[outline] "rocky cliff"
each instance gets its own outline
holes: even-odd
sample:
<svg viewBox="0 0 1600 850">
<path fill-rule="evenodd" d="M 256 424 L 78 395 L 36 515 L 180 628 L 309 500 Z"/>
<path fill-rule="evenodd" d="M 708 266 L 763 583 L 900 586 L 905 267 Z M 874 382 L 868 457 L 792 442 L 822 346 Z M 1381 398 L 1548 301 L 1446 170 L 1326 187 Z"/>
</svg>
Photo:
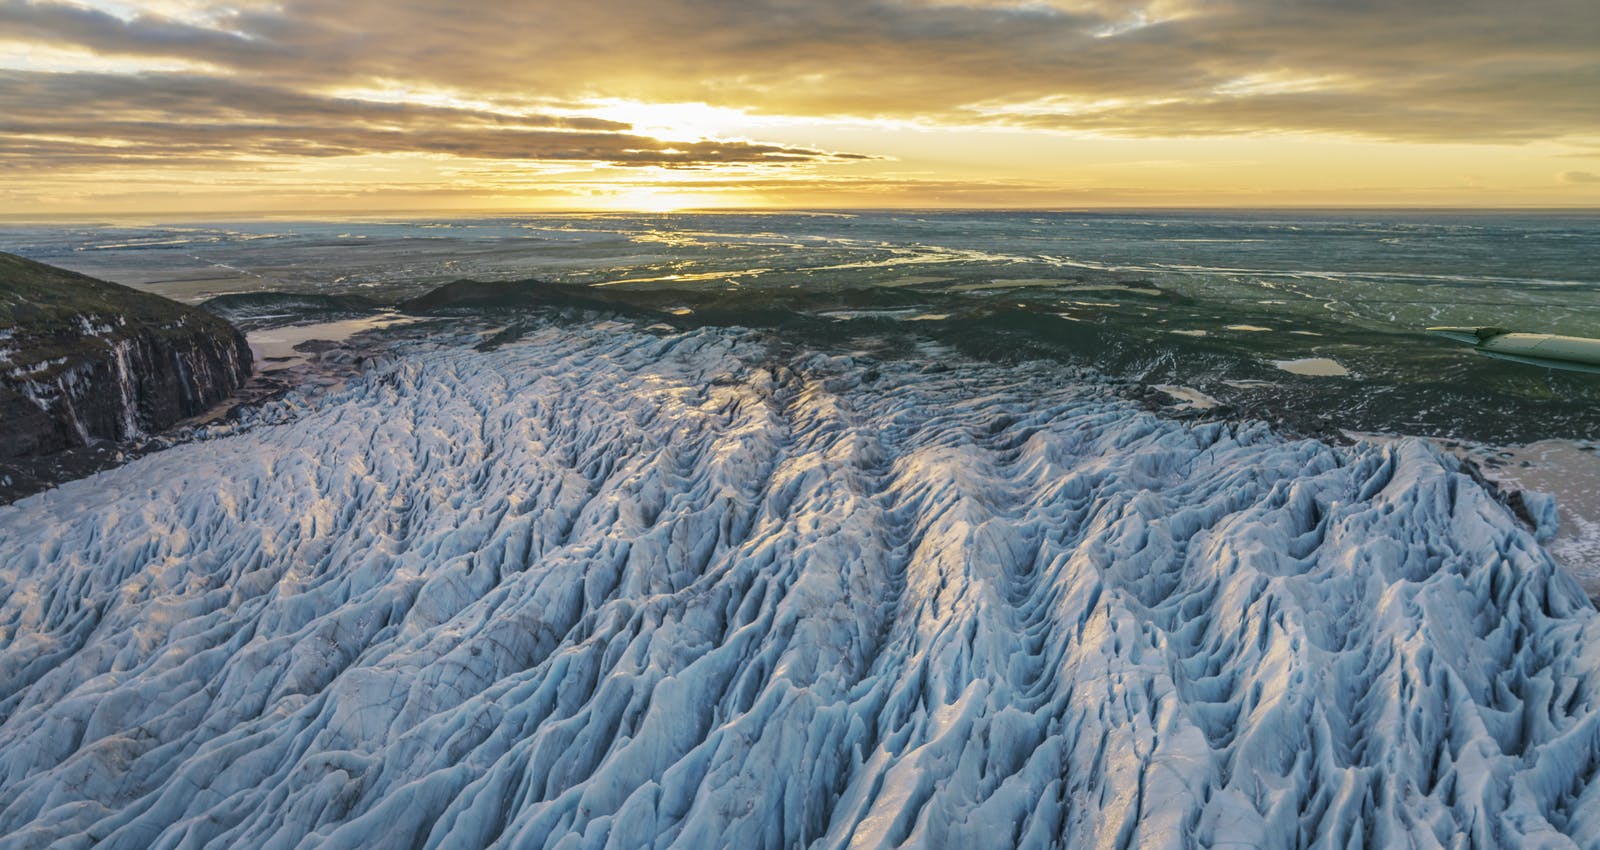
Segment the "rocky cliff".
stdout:
<svg viewBox="0 0 1600 850">
<path fill-rule="evenodd" d="M 251 374 L 251 353 L 242 334 L 225 320 L 157 296 L 0 252 L 0 441 L 0 459 L 35 457 L 104 440 L 121 442 L 136 439 L 208 410 L 231 395 Z"/>
</svg>

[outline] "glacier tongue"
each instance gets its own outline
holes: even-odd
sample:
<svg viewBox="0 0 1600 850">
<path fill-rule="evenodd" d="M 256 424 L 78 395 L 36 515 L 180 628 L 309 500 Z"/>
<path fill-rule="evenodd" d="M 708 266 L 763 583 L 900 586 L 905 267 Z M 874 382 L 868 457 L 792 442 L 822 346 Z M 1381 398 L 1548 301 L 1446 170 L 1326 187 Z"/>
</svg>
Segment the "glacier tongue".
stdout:
<svg viewBox="0 0 1600 850">
<path fill-rule="evenodd" d="M 1580 589 L 1489 494 L 1420 441 L 1343 448 L 1280 438 L 1261 426 L 1162 421 L 1050 367 L 965 365 L 942 371 L 827 354 L 781 355 L 731 330 L 661 335 L 595 322 L 543 328 L 494 351 L 419 342 L 290 419 L 171 449 L 0 510 L 0 848 L 1166 847 L 1211 846 L 1597 847 L 1600 836 L 1600 620 Z"/>
</svg>

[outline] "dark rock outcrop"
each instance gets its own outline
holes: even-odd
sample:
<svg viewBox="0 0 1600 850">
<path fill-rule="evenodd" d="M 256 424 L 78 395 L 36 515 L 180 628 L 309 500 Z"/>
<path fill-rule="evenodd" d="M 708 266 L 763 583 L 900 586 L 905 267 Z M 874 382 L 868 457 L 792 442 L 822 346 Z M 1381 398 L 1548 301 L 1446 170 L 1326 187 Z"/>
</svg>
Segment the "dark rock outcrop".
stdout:
<svg viewBox="0 0 1600 850">
<path fill-rule="evenodd" d="M 250 330 L 302 323 L 309 321 L 326 322 L 369 316 L 382 311 L 383 306 L 374 301 L 359 296 L 292 293 L 272 291 L 222 294 L 196 305 L 200 309 L 222 317 L 241 329 Z"/>
<path fill-rule="evenodd" d="M 636 312 L 642 305 L 601 289 L 542 281 L 533 279 L 516 281 L 479 281 L 462 279 L 440 286 L 422 295 L 399 303 L 396 307 L 403 312 L 414 314 L 427 314 L 504 309 L 563 308 L 591 309 L 618 312 Z"/>
<path fill-rule="evenodd" d="M 962 307 L 949 295 L 880 288 L 838 289 L 776 289 L 748 291 L 709 287 L 702 289 L 682 288 L 607 287 L 529 280 L 492 282 L 457 280 L 396 305 L 401 312 L 430 315 L 523 310 L 567 310 L 590 311 L 666 322 L 683 327 L 738 324 L 754 327 L 814 320 L 821 325 L 835 324 L 820 314 L 829 310 L 922 307 L 941 305 L 949 311 Z"/>
<path fill-rule="evenodd" d="M 125 442 L 141 438 L 203 413 L 229 398 L 251 376 L 252 356 L 243 335 L 225 320 L 158 296 L 0 252 L 0 434 L 0 460 L 27 459 L 104 441 Z"/>
</svg>

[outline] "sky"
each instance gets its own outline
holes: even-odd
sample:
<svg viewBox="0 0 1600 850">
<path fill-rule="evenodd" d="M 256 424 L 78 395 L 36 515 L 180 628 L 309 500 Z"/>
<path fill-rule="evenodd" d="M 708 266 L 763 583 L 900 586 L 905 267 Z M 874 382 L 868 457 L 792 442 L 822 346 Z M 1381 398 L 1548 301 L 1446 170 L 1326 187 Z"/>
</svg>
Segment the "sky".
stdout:
<svg viewBox="0 0 1600 850">
<path fill-rule="evenodd" d="M 507 0 L 481 4 L 456 0 L 148 0 L 0 0 L 0 213 L 11 217 L 178 213 L 252 215 L 461 211 L 656 210 L 699 208 L 1054 208 L 1212 206 L 1600 207 L 1600 3 L 1595 0 L 1105 0 Z"/>
</svg>

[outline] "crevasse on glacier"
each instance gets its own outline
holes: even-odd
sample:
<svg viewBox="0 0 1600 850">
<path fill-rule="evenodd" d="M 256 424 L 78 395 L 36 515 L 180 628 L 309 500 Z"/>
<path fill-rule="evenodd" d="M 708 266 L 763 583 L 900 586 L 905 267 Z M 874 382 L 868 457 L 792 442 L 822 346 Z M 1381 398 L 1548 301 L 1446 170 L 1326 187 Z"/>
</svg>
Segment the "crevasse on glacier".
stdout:
<svg viewBox="0 0 1600 850">
<path fill-rule="evenodd" d="M 179 447 L 0 509 L 0 847 L 215 848 L 849 847 L 1543 847 L 1600 846 L 1600 625 L 1589 601 L 1491 496 L 1422 442 L 1342 448 L 1280 438 L 1261 426 L 1165 422 L 1053 367 L 964 365 L 941 371 L 835 354 L 782 355 L 732 330 L 656 335 L 613 323 L 543 326 L 495 352 L 421 341 L 285 421 Z"/>
</svg>

